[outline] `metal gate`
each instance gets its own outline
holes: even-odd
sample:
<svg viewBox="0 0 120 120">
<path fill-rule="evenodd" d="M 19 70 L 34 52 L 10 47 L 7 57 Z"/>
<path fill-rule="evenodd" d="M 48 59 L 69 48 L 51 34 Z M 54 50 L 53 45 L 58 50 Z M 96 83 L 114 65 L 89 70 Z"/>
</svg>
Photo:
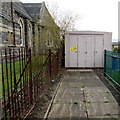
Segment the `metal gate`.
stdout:
<svg viewBox="0 0 120 120">
<path fill-rule="evenodd" d="M 3 113 L 4 119 L 17 119 L 15 118 L 26 116 L 24 115 L 28 112 L 31 102 L 32 104 L 32 79 L 31 74 L 32 76 L 31 69 L 31 50 L 29 49 L 22 48 L 18 49 L 4 48 L 6 49 L 2 49 L 1 54 L 1 65 L 0 63 L 2 70 L 1 69 L 2 81 L 2 87 L 0 93 L 3 93 L 2 99 L 3 103 Z"/>
<path fill-rule="evenodd" d="M 28 114 L 34 106 L 36 102 L 42 94 L 44 94 L 47 89 L 51 85 L 51 80 L 56 78 L 58 74 L 61 63 L 62 55 L 60 51 L 62 51 L 62 47 L 61 49 L 57 49 L 53 51 L 49 50 L 43 50 L 39 49 L 39 51 L 37 51 L 31 48 L 3 48 L 1 52 L 1 54 L 0 61 L 1 59 L 0 66 L 1 69 L 0 74 L 1 76 L 0 81 L 0 85 L 3 87 L 0 87 L 0 95 L 2 102 L 2 113 L 2 118 L 6 120 L 11 119 L 9 120 L 18 119 L 25 119 Z"/>
</svg>

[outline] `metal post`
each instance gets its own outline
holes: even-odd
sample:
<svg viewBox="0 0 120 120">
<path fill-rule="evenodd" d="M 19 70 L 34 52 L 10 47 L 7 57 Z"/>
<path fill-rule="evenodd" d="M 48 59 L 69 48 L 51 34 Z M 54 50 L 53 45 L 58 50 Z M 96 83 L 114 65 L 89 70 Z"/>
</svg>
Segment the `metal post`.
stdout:
<svg viewBox="0 0 120 120">
<path fill-rule="evenodd" d="M 30 59 L 29 57 L 30 61 L 30 66 L 29 71 L 30 83 L 30 87 L 29 91 L 30 97 L 30 102 L 32 105 L 33 99 L 32 86 L 32 69 L 31 56 L 31 49 L 29 49 L 29 55 Z"/>
<path fill-rule="evenodd" d="M 120 39 L 118 42 L 118 53 L 120 53 Z"/>
<path fill-rule="evenodd" d="M 51 72 L 52 74 L 51 69 L 51 49 L 49 49 L 49 67 L 50 79 L 51 81 Z"/>
<path fill-rule="evenodd" d="M 57 73 L 58 75 L 59 67 L 59 49 L 57 49 L 57 62 L 56 60 L 57 64 Z"/>
<path fill-rule="evenodd" d="M 65 46 L 63 42 L 62 49 L 62 67 L 66 66 L 65 65 Z"/>
<path fill-rule="evenodd" d="M 104 76 L 106 72 L 106 50 L 104 50 Z"/>
<path fill-rule="evenodd" d="M 3 95 L 3 99 L 4 103 L 3 101 L 4 105 L 4 116 L 5 118 L 3 119 L 7 120 L 7 113 L 6 102 L 6 98 L 5 89 L 5 85 L 4 72 L 4 68 L 3 61 L 4 59 L 2 57 L 2 51 L 1 53 L 1 65 L 2 77 L 2 81 Z"/>
<path fill-rule="evenodd" d="M 2 119 L 2 99 L 0 95 L 0 120 Z"/>
</svg>

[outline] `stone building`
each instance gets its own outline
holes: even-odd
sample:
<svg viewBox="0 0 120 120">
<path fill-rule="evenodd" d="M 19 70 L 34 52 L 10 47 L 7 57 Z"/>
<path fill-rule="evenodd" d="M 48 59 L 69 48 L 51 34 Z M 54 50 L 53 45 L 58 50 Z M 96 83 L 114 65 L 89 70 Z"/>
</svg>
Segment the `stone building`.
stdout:
<svg viewBox="0 0 120 120">
<path fill-rule="evenodd" d="M 46 7 L 44 2 L 40 3 L 23 3 L 19 1 L 17 2 L 2 2 L 0 3 L 2 7 L 0 14 L 0 46 L 4 47 L 7 46 L 27 47 L 34 47 L 41 48 L 58 47 L 60 42 L 59 40 L 60 30 L 58 26 L 55 23 L 47 8 Z"/>
</svg>

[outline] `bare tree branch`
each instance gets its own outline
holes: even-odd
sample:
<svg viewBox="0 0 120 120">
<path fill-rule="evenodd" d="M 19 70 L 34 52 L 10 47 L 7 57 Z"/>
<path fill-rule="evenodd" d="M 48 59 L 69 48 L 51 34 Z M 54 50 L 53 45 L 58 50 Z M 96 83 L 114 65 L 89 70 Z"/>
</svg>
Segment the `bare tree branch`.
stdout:
<svg viewBox="0 0 120 120">
<path fill-rule="evenodd" d="M 72 31 L 76 30 L 75 26 L 76 24 L 77 18 L 78 20 L 78 15 L 76 15 L 72 13 L 69 11 L 65 12 L 67 11 L 61 11 L 58 5 L 56 3 L 52 5 L 53 6 L 47 5 L 47 6 L 56 24 L 64 31 Z"/>
</svg>

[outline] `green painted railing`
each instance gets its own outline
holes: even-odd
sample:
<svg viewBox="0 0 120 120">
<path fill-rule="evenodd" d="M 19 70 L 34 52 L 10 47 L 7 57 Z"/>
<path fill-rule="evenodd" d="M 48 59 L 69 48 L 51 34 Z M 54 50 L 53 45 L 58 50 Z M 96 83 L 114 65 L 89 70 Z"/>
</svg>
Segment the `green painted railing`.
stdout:
<svg viewBox="0 0 120 120">
<path fill-rule="evenodd" d="M 120 53 L 113 52 L 105 50 L 104 53 L 104 74 L 108 77 L 119 86 L 120 86 Z"/>
</svg>

